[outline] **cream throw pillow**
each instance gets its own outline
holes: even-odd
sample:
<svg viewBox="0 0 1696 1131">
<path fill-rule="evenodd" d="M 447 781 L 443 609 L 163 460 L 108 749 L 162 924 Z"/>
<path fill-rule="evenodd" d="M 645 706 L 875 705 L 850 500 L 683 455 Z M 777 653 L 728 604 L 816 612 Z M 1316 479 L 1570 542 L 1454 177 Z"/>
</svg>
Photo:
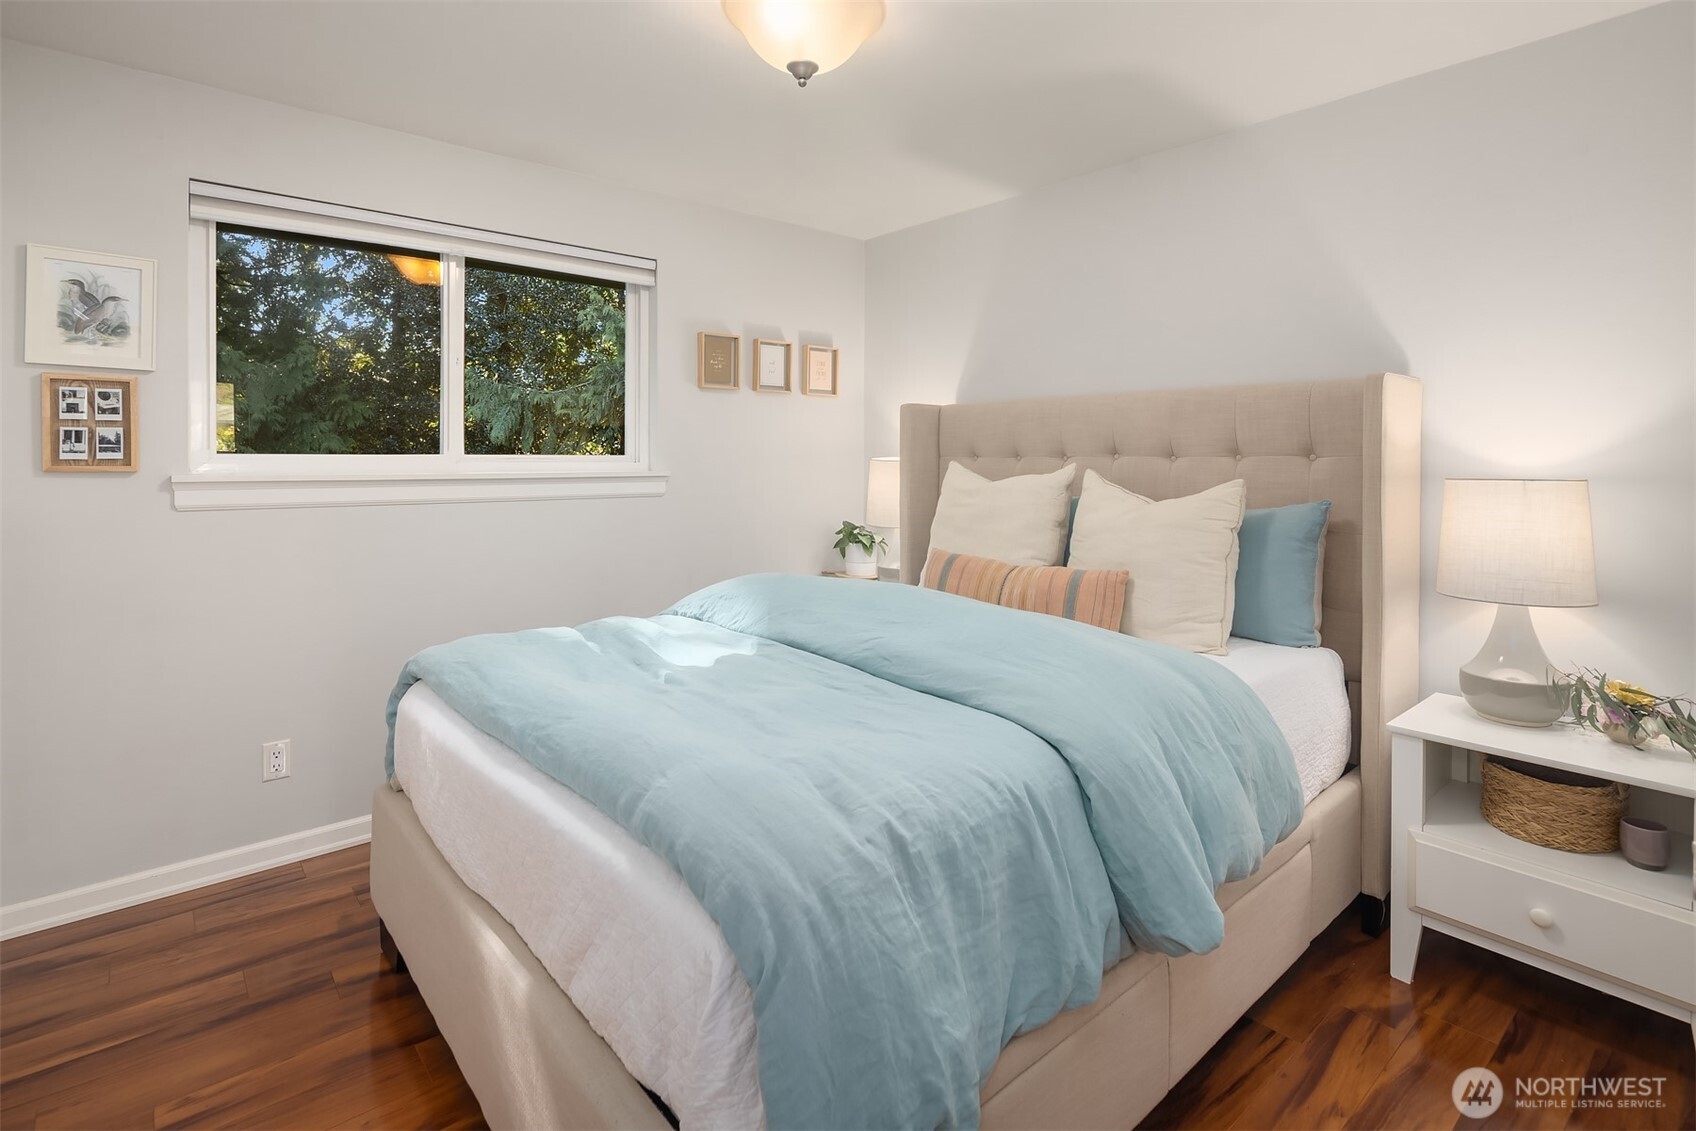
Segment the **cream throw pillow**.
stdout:
<svg viewBox="0 0 1696 1131">
<path fill-rule="evenodd" d="M 1014 476 L 992 481 L 952 461 L 945 473 L 930 534 L 930 549 L 988 558 L 1015 565 L 1049 566 L 1059 564 L 1064 546 L 1074 468 L 1069 465 L 1049 473 Z"/>
<path fill-rule="evenodd" d="M 1154 501 L 1114 485 L 1093 471 L 1086 471 L 1072 535 L 1069 566 L 1088 569 L 1128 569 L 1130 581 L 1121 630 L 1127 634 L 1197 652 L 1224 654 L 1234 613 L 1239 528 L 1243 518 L 1247 489 L 1240 478 L 1185 498 Z"/>
</svg>

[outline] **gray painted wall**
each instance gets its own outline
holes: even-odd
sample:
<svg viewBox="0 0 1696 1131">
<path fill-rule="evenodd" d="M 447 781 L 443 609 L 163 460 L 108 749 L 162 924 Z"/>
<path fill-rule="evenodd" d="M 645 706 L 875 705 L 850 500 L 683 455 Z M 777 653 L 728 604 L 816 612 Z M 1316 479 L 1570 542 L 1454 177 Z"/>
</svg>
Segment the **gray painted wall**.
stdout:
<svg viewBox="0 0 1696 1131">
<path fill-rule="evenodd" d="M 1696 413 L 1692 5 L 1671 3 L 871 241 L 867 253 L 868 444 L 872 455 L 896 452 L 899 404 L 1346 376 L 1390 369 L 1425 381 L 1425 581 L 1422 628 L 1424 690 L 1455 690 L 1455 669 L 1482 643 L 1493 610 L 1431 592 L 1442 479 L 1453 476 L 1580 477 L 1591 479 L 1601 602 L 1594 610 L 1542 610 L 1534 615 L 1554 661 L 1598 665 L 1664 689 L 1696 692 Z"/>
<path fill-rule="evenodd" d="M 566 173 L 8 42 L 3 55 L 3 305 L 0 386 L 4 717 L 0 721 L 0 903 L 7 904 L 366 814 L 381 776 L 384 700 L 403 661 L 421 647 L 465 634 L 655 611 L 698 586 L 742 572 L 823 566 L 832 528 L 863 510 L 863 243 L 658 198 Z M 674 478 L 663 498 L 183 514 L 172 511 L 167 478 L 186 464 L 187 185 L 193 177 L 651 256 L 658 259 L 655 461 Z M 158 259 L 158 370 L 140 377 L 140 472 L 128 477 L 42 474 L 37 450 L 38 368 L 20 364 L 24 245 L 33 241 Z M 834 343 L 844 349 L 841 399 L 702 392 L 695 387 L 695 332 L 703 328 Z M 261 785 L 258 744 L 283 736 L 294 740 L 292 778 Z"/>
</svg>

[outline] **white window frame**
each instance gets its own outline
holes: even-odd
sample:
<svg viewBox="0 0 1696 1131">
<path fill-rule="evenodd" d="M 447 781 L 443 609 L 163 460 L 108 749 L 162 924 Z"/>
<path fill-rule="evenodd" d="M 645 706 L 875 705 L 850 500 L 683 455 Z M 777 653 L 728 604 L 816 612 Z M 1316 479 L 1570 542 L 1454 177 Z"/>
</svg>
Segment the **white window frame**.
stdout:
<svg viewBox="0 0 1696 1131">
<path fill-rule="evenodd" d="M 658 266 L 650 259 L 191 180 L 189 238 L 188 471 L 171 479 L 177 510 L 231 509 L 663 495 L 668 477 L 651 465 L 649 417 L 652 383 L 653 290 Z M 625 453 L 616 456 L 468 455 L 463 451 L 463 428 L 443 427 L 440 453 L 413 455 L 264 454 L 217 452 L 216 295 L 217 225 L 221 224 L 380 244 L 442 257 L 442 420 L 463 419 L 463 318 L 449 313 L 462 310 L 467 258 L 534 268 L 623 284 L 626 288 Z"/>
</svg>

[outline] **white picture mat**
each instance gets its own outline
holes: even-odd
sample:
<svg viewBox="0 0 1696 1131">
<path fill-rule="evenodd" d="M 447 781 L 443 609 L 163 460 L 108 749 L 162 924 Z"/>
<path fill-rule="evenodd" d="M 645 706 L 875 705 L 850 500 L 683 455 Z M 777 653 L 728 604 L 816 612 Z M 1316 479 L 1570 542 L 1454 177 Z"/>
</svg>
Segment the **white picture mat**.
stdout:
<svg viewBox="0 0 1696 1131">
<path fill-rule="evenodd" d="M 764 389 L 786 389 L 789 383 L 789 347 L 788 343 L 761 341 L 757 347 L 755 371 L 756 386 Z"/>
<path fill-rule="evenodd" d="M 27 247 L 25 337 L 25 360 L 27 364 L 56 365 L 148 371 L 155 369 L 155 260 L 32 244 Z M 122 307 L 130 331 L 123 340 L 102 339 L 99 335 L 74 336 L 60 325 L 59 315 L 66 302 L 70 279 L 93 287 L 93 299 L 114 296 L 123 300 Z"/>
</svg>

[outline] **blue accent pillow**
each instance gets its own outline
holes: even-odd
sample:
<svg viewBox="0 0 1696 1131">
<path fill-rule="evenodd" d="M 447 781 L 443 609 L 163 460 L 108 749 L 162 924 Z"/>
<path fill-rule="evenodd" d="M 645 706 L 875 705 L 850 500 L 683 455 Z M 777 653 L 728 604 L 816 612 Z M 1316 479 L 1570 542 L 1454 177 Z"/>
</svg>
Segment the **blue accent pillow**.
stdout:
<svg viewBox="0 0 1696 1131">
<path fill-rule="evenodd" d="M 1274 508 L 1247 510 L 1239 533 L 1239 556 L 1232 635 L 1287 646 L 1317 646 L 1320 642 L 1318 627 L 1319 570 L 1322 541 L 1332 503 L 1328 500 Z"/>
</svg>

